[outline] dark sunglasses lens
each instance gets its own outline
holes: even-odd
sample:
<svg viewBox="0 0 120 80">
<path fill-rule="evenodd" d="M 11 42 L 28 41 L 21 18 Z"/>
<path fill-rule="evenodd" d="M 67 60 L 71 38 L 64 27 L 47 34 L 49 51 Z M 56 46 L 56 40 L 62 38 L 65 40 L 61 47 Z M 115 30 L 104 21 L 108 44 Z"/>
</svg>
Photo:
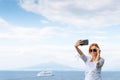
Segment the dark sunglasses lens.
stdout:
<svg viewBox="0 0 120 80">
<path fill-rule="evenodd" d="M 90 52 L 92 52 L 92 49 L 90 49 Z"/>
<path fill-rule="evenodd" d="M 90 52 L 97 52 L 97 50 L 95 49 L 90 49 Z"/>
<path fill-rule="evenodd" d="M 95 49 L 93 49 L 93 52 L 97 52 L 97 50 Z"/>
</svg>

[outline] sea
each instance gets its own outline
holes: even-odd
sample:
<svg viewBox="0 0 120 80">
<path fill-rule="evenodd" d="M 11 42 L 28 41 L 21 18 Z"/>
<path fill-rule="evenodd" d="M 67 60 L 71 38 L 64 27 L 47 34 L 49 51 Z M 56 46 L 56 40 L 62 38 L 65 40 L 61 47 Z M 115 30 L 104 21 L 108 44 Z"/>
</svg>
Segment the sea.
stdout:
<svg viewBox="0 0 120 80">
<path fill-rule="evenodd" d="M 38 71 L 0 71 L 0 80 L 84 80 L 84 72 L 82 71 L 53 71 L 52 74 L 54 75 L 50 76 L 38 76 L 36 75 L 40 72 Z M 103 80 L 120 80 L 120 71 L 104 71 L 101 73 Z"/>
</svg>

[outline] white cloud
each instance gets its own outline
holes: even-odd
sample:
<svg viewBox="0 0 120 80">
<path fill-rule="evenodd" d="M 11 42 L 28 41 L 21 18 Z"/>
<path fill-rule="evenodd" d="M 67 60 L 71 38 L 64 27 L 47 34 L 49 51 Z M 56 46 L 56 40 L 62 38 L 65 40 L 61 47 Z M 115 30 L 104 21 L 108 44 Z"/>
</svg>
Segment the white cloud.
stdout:
<svg viewBox="0 0 120 80">
<path fill-rule="evenodd" d="M 20 4 L 22 8 L 28 11 L 42 15 L 50 20 L 54 21 L 58 21 L 62 23 L 65 23 L 77 26 L 87 26 L 91 27 L 96 26 L 102 27 L 103 26 L 107 26 L 119 24 L 120 18 L 119 20 L 120 15 L 120 11 L 119 7 L 120 1 L 118 0 L 102 0 L 98 1 L 94 0 L 89 1 L 89 0 L 71 0 L 38 0 L 38 2 L 37 2 L 34 0 L 28 1 L 30 0 L 21 0 Z"/>
<path fill-rule="evenodd" d="M 44 24 L 50 23 L 48 22 L 50 21 L 45 20 L 41 20 L 40 22 Z"/>
<path fill-rule="evenodd" d="M 0 29 L 1 29 L 0 32 L 0 38 L 4 39 L 2 38 L 10 39 L 14 39 L 29 40 L 44 40 L 45 39 L 54 37 L 56 34 L 57 36 L 57 34 L 56 30 L 60 30 L 56 28 L 51 26 L 47 26 L 42 28 L 33 27 L 33 28 L 24 27 L 16 26 L 8 24 L 6 25 L 10 27 L 9 28 L 5 26 L 4 29 L 2 26 Z"/>
<path fill-rule="evenodd" d="M 32 39 L 32 40 L 41 40 L 41 39 L 46 39 L 46 38 L 49 38 L 52 35 L 53 28 L 52 27 L 45 27 L 45 28 L 24 28 L 24 27 L 17 27 L 17 28 L 12 29 L 12 33 L 11 33 L 11 36 L 13 36 L 13 38 L 18 38 L 18 39 Z M 12 35 L 13 34 L 13 35 Z"/>
<path fill-rule="evenodd" d="M 90 0 L 74 0 L 74 5 L 75 3 L 77 8 L 78 7 L 85 10 L 96 10 L 106 7 L 104 6 L 109 6 L 112 2 L 112 0 L 102 0 L 98 1 L 94 0 L 88 1 Z"/>
<path fill-rule="evenodd" d="M 7 26 L 9 24 L 2 18 L 0 18 L 0 27 L 3 26 Z"/>
</svg>

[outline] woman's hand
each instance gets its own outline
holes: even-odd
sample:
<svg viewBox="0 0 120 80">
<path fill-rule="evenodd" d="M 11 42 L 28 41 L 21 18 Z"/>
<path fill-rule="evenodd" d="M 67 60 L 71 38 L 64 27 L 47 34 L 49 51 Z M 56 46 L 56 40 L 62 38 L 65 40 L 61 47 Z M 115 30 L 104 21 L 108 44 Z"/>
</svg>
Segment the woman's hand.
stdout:
<svg viewBox="0 0 120 80">
<path fill-rule="evenodd" d="M 94 61 L 99 61 L 100 59 L 100 52 L 101 52 L 99 48 L 97 48 L 97 53 L 96 60 Z"/>
<path fill-rule="evenodd" d="M 82 40 L 78 40 L 75 44 L 74 46 L 76 47 L 80 46 L 81 43 L 82 45 Z"/>
<path fill-rule="evenodd" d="M 85 54 L 81 51 L 81 49 L 77 47 L 81 45 L 79 44 L 82 44 L 82 40 L 78 40 L 75 44 L 76 45 L 74 45 L 77 51 L 80 55 L 81 55 Z"/>
<path fill-rule="evenodd" d="M 97 55 L 100 55 L 101 50 L 98 48 L 97 49 Z"/>
</svg>

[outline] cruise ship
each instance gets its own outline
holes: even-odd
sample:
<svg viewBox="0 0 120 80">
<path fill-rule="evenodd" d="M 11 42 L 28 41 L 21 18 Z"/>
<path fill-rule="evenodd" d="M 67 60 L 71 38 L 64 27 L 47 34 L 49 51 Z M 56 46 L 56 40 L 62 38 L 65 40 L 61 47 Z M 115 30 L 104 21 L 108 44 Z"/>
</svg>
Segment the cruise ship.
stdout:
<svg viewBox="0 0 120 80">
<path fill-rule="evenodd" d="M 41 72 L 37 73 L 37 76 L 54 76 L 52 72 L 53 71 L 39 71 Z"/>
</svg>

